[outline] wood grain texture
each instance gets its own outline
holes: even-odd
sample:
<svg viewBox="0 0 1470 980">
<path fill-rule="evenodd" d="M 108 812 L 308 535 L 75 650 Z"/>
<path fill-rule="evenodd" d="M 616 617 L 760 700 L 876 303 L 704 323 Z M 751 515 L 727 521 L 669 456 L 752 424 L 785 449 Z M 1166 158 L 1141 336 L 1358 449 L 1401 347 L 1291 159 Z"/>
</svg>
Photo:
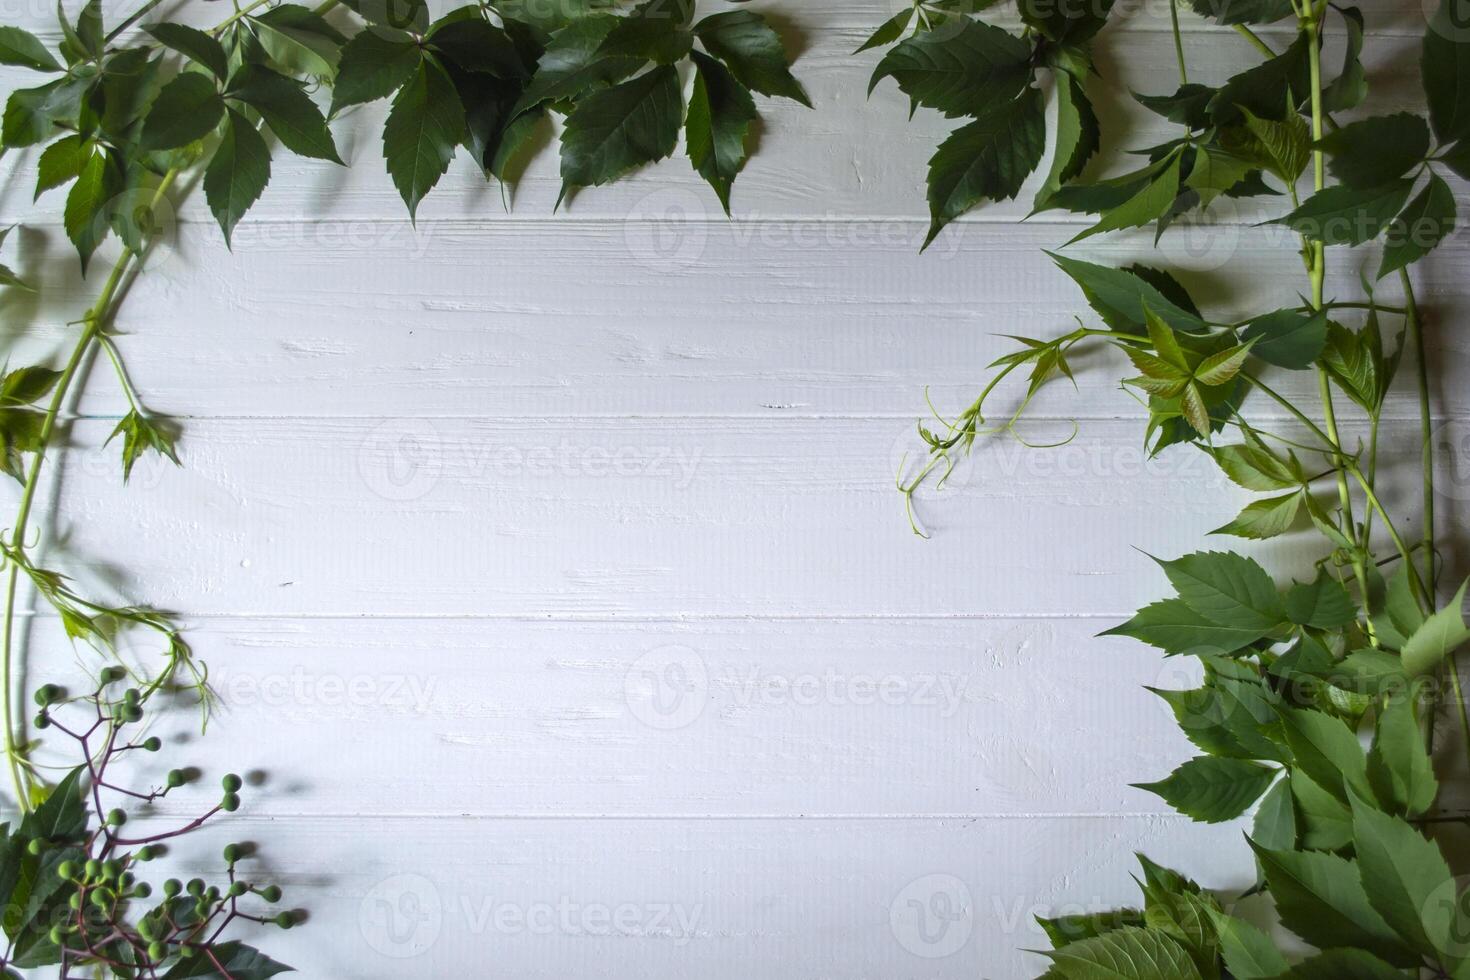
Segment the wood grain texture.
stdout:
<svg viewBox="0 0 1470 980">
<path fill-rule="evenodd" d="M 928 390 L 939 411 L 960 411 L 1010 334 L 1052 335 L 1086 310 L 1077 289 L 1045 257 L 1081 229 L 1078 217 L 1026 217 L 1034 189 L 960 220 L 923 256 L 925 163 L 952 123 L 908 108 L 891 82 L 863 96 L 877 53 L 847 54 L 903 0 L 772 2 L 818 110 L 764 100 L 765 125 L 727 221 L 685 160 L 672 159 L 551 213 L 559 182 L 554 146 L 529 166 L 510 208 L 460 159 L 410 225 L 380 162 L 381 104 L 333 123 L 350 170 L 278 155 L 271 187 L 225 249 L 196 192 L 172 217 L 167 244 L 128 295 L 117 340 L 150 407 L 183 418 L 182 470 L 146 459 L 123 489 L 116 446 L 101 448 L 124 403 L 106 365 L 96 365 L 43 498 L 60 520 L 41 552 L 88 589 L 178 611 L 224 702 L 202 739 L 185 712 L 157 726 L 183 760 L 250 775 L 245 809 L 169 855 L 179 872 L 214 870 L 226 839 L 266 843 L 258 866 L 312 913 L 308 928 L 260 938 L 307 977 L 791 980 L 1017 980 L 1042 970 L 1032 918 L 1134 902 L 1132 851 L 1141 849 L 1219 889 L 1247 887 L 1253 874 L 1239 824 L 1194 825 L 1127 783 L 1159 778 L 1193 752 L 1147 686 L 1184 687 L 1193 673 L 1134 642 L 1092 636 L 1167 588 L 1149 558 L 1233 543 L 1206 537 L 1250 499 L 1194 454 L 1144 461 L 1140 412 L 1106 354 L 1079 360 L 1077 386 L 1043 395 L 1028 439 L 1077 438 L 1050 451 L 989 439 L 918 512 L 934 539 L 914 537 L 894 486 Z M 1249 202 L 1164 237 L 1122 236 L 1071 250 L 1101 263 L 1153 260 L 1176 268 L 1209 313 L 1222 319 L 1296 302 L 1306 283 L 1291 238 L 1255 224 L 1268 212 Z M 35 154 L 8 155 L 0 222 L 22 220 L 5 259 L 48 287 L 40 297 L 0 296 L 12 361 L 58 351 L 98 282 L 78 280 L 54 192 L 32 208 Z M 1465 317 L 1466 240 L 1458 233 L 1415 273 L 1431 317 L 1445 526 L 1463 527 L 1470 495 L 1467 342 L 1450 326 Z M 1165 3 L 1134 2 L 1104 39 L 1099 61 L 1118 94 L 1101 100 L 1108 130 L 1139 146 L 1178 130 L 1127 105 L 1122 89 L 1163 93 L 1176 85 Z M 1420 5 L 1369 0 L 1369 61 L 1375 110 L 1416 106 Z M 1185 47 L 1194 79 L 1217 82 L 1255 58 L 1238 35 L 1185 16 Z M 1383 443 L 1390 505 L 1413 509 L 1414 400 L 1397 393 Z M 35 677 L 78 677 L 95 655 L 71 649 L 43 614 L 29 630 Z M 1306 575 L 1318 543 L 1304 535 L 1250 550 L 1283 575 Z M 158 805 L 149 825 L 203 811 L 214 790 L 190 788 Z M 52 3 L 24 0 L 0 18 L 55 37 Z M 1342 300 L 1362 298 L 1358 264 L 1336 257 L 1328 290 Z M 1315 379 L 1276 371 L 1278 389 L 1312 399 Z M 35 76 L 0 68 L 0 85 L 33 84 Z M 185 16 L 213 23 L 219 6 L 197 4 Z M 1111 149 L 1099 170 L 1126 166 Z"/>
</svg>

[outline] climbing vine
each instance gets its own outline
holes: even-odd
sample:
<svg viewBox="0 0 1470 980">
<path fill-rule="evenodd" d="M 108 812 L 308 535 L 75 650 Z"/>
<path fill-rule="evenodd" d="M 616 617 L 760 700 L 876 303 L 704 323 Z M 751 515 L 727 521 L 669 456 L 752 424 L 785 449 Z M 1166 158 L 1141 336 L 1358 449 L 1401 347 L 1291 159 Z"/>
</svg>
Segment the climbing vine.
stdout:
<svg viewBox="0 0 1470 980">
<path fill-rule="evenodd" d="M 242 3 L 210 29 L 149 17 L 161 0 L 146 0 L 120 24 L 104 25 L 100 0 L 90 0 L 73 15 L 59 10 L 56 49 L 19 27 L 0 25 L 0 64 L 34 72 L 45 81 L 10 93 L 0 125 L 0 148 L 36 152 L 37 195 L 65 193 L 63 225 L 85 272 L 103 240 L 114 236 L 122 245 L 91 306 L 77 319 L 65 364 L 14 366 L 0 377 L 0 467 L 20 484 L 19 504 L 4 541 L 3 663 L 5 755 L 17 818 L 0 826 L 0 974 L 59 966 L 60 975 L 261 980 L 289 969 L 230 936 L 237 922 L 292 926 L 300 915 L 280 908 L 281 888 L 247 879 L 240 867 L 254 851 L 245 843 L 226 846 L 222 881 L 166 879 L 155 893 L 146 871 L 172 840 L 241 805 L 242 779 L 226 773 L 217 803 L 181 826 L 134 832 L 128 818 L 200 776 L 188 765 L 169 769 L 162 786 L 132 786 L 126 763 L 131 754 L 174 751 L 143 729 L 148 716 L 169 710 L 182 692 L 209 709 L 208 675 L 169 614 L 143 606 L 113 606 L 95 601 L 42 561 L 33 514 L 44 465 L 64 444 L 64 414 L 94 355 L 109 360 L 129 408 L 114 430 L 126 481 L 138 459 L 151 452 L 177 462 L 174 426 L 148 412 L 128 379 L 113 324 L 120 305 L 161 234 L 160 210 L 196 176 L 225 240 L 266 190 L 278 151 L 342 164 L 329 123 L 356 105 L 391 98 L 382 134 L 382 159 L 411 216 L 462 151 L 487 178 L 504 182 L 553 117 L 558 117 L 563 194 L 606 183 L 675 153 L 681 135 L 688 160 L 729 211 L 732 185 L 748 158 L 757 94 L 809 102 L 777 33 L 760 14 L 734 8 L 695 18 L 694 0 L 484 0 L 434 18 L 424 0 L 330 0 L 314 8 L 270 0 Z M 77 692 L 46 682 L 33 692 L 38 711 L 29 725 L 18 712 L 23 585 L 59 618 L 69 639 L 98 653 L 95 684 Z M 119 637 L 137 630 L 158 638 L 159 661 L 141 667 L 117 657 Z M 0 289 L 45 289 L 0 264 Z M 41 763 L 40 741 L 75 760 L 59 769 Z M 694 78 L 687 100 L 680 70 Z"/>
<path fill-rule="evenodd" d="M 1259 891 L 1271 898 L 1279 924 L 1316 951 L 1302 955 L 1238 913 L 1237 896 L 1212 891 L 1143 857 L 1140 907 L 1042 921 L 1053 944 L 1045 977 L 1170 979 L 1470 977 L 1470 899 L 1436 839 L 1465 818 L 1442 803 L 1442 782 L 1463 775 L 1464 754 L 1442 741 L 1444 708 L 1470 750 L 1470 728 L 1455 653 L 1470 637 L 1462 612 L 1467 586 L 1444 581 L 1447 543 L 1435 518 L 1433 412 L 1424 334 L 1435 326 L 1416 300 L 1411 269 L 1454 230 L 1457 203 L 1445 175 L 1470 176 L 1470 37 L 1461 0 L 1442 0 L 1422 36 L 1423 112 L 1366 113 L 1362 12 L 1319 0 L 1189 0 L 1194 12 L 1241 34 L 1242 71 L 1214 85 L 1190 79 L 1177 4 L 1169 7 L 1180 83 L 1173 92 L 1136 95 L 1138 103 L 1179 128 L 1168 141 L 1134 150 L 1142 165 L 1116 176 L 1094 177 L 1105 141 L 1088 93 L 1108 72 L 1094 63 L 1091 40 L 1107 21 L 1110 6 L 1019 0 L 1020 34 L 984 21 L 981 3 L 923 0 L 882 26 L 866 47 L 887 46 L 872 83 L 893 79 L 916 104 L 967 120 L 938 147 L 927 173 L 933 236 L 979 203 L 1015 197 L 1043 159 L 1047 133 L 1041 84 L 1049 80 L 1056 106 L 1051 159 L 1034 207 L 1090 216 L 1075 240 L 1126 229 L 1152 228 L 1156 240 L 1185 217 L 1206 222 L 1220 198 L 1258 198 L 1277 214 L 1260 234 L 1284 227 L 1302 264 L 1302 291 L 1243 318 L 1206 311 L 1172 272 L 1142 264 L 1115 269 L 1058 252 L 1055 265 L 1080 288 L 1093 320 L 1054 338 L 1025 338 L 997 363 L 977 400 L 955 418 L 920 425 L 930 456 L 898 480 L 911 505 L 920 486 L 943 483 L 956 459 L 983 437 L 1013 433 L 1039 388 L 1071 376 L 1079 355 L 1103 347 L 1132 368 L 1117 379 L 1147 414 L 1143 437 L 1149 452 L 1203 452 L 1255 500 L 1215 534 L 1244 540 L 1287 539 L 1316 564 L 1308 580 L 1279 585 L 1254 558 L 1220 549 L 1158 561 L 1175 592 L 1109 631 L 1200 662 L 1203 681 L 1193 690 L 1158 690 L 1198 755 L 1161 779 L 1137 785 L 1198 822 L 1248 817 Z M 1419 417 L 1419 536 L 1383 500 L 1378 448 L 1384 405 L 1404 361 L 1411 365 Z M 1330 248 L 1376 250 L 1362 283 L 1329 280 Z M 1275 388 L 1284 371 L 1315 376 L 1316 403 L 1300 405 Z M 1295 24 L 1295 35 L 1280 51 L 1252 28 L 1269 23 Z M 1334 75 L 1323 64 L 1324 39 L 1333 32 L 1345 55 Z M 1023 387 L 1001 412 L 990 409 L 1011 378 Z M 1345 437 L 1344 412 L 1367 429 L 1364 440 Z M 1379 298 L 1385 280 L 1397 295 Z"/>
</svg>

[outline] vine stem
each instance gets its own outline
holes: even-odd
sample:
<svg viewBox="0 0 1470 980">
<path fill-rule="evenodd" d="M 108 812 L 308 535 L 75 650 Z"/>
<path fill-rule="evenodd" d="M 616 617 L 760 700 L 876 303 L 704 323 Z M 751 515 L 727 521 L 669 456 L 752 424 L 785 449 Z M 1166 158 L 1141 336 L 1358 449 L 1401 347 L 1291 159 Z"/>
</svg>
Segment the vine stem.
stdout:
<svg viewBox="0 0 1470 980">
<path fill-rule="evenodd" d="M 1169 5 L 1174 46 L 1181 84 L 1188 84 L 1188 75 L 1180 25 L 1178 6 L 1179 0 L 1172 0 Z"/>
<path fill-rule="evenodd" d="M 56 384 L 39 435 L 39 443 L 25 481 L 11 538 L 12 547 L 18 554 L 25 550 L 25 538 L 47 450 L 50 446 L 70 388 L 87 353 L 111 318 L 119 289 L 134 255 L 125 249 L 115 263 L 97 299 L 82 318 L 83 329 Z M 17 693 L 13 688 L 16 607 L 20 570 L 19 563 L 12 561 L 8 570 L 3 625 L 3 668 L 0 672 L 0 681 L 4 686 L 5 749 L 18 806 L 23 813 L 30 812 L 31 804 L 19 759 L 25 731 L 15 710 Z M 178 175 L 175 168 L 164 175 L 154 193 L 150 206 L 155 208 Z"/>
</svg>

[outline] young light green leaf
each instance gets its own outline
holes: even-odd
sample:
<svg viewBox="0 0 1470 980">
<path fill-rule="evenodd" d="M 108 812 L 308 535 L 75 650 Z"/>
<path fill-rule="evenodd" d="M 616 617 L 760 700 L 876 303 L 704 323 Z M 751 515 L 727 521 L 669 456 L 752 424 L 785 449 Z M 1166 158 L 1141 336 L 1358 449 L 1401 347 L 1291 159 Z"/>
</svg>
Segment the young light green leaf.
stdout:
<svg viewBox="0 0 1470 980">
<path fill-rule="evenodd" d="M 394 100 L 383 133 L 384 155 L 388 170 L 413 219 L 420 202 L 446 171 L 466 128 L 464 109 L 452 82 L 441 66 L 430 56 L 420 60 L 412 77 L 402 86 Z"/>
<path fill-rule="evenodd" d="M 46 47 L 38 39 L 28 32 L 16 27 L 8 26 L 0 26 L 0 64 L 22 67 L 45 72 L 54 72 L 61 71 L 62 67 Z"/>
<path fill-rule="evenodd" d="M 1129 636 L 1159 648 L 1170 654 L 1194 654 L 1205 652 L 1230 654 L 1262 638 L 1268 630 L 1245 627 L 1235 624 L 1223 625 L 1205 618 L 1180 599 L 1169 599 L 1153 603 L 1143 608 L 1128 622 L 1100 634 Z"/>
<path fill-rule="evenodd" d="M 1385 808 L 1414 817 L 1425 813 L 1433 804 L 1438 792 L 1438 785 L 1413 708 L 1413 699 L 1401 690 L 1378 709 L 1373 743 L 1368 755 L 1367 773 L 1378 800 Z"/>
<path fill-rule="evenodd" d="M 707 52 L 725 63 L 738 80 L 748 88 L 765 95 L 790 98 L 808 107 L 812 104 L 803 86 L 790 72 L 788 58 L 780 38 L 763 17 L 753 12 L 738 10 L 708 16 L 695 25 L 695 32 Z"/>
<path fill-rule="evenodd" d="M 1099 233 L 1146 225 L 1164 216 L 1173 205 L 1179 193 L 1180 183 L 1180 157 L 1176 155 L 1158 175 L 1144 184 L 1137 192 L 1116 206 L 1104 209 L 1098 222 L 1075 235 L 1067 244 L 1072 244 Z"/>
<path fill-rule="evenodd" d="M 1284 461 L 1280 460 L 1264 447 L 1242 444 L 1226 446 L 1214 446 L 1208 450 L 1227 477 L 1240 486 L 1251 490 L 1265 492 L 1299 488 L 1301 484 Z"/>
<path fill-rule="evenodd" d="M 1251 353 L 1254 341 L 1249 340 L 1242 344 L 1231 347 L 1205 358 L 1194 370 L 1194 378 L 1205 386 L 1217 387 L 1228 383 L 1236 377 Z"/>
<path fill-rule="evenodd" d="M 626 82 L 595 92 L 579 101 L 567 121 L 562 140 L 561 171 L 564 189 L 606 184 L 636 167 L 668 157 L 676 146 L 683 108 L 677 73 L 673 66 L 660 66 Z"/>
<path fill-rule="evenodd" d="M 1437 668 L 1447 655 L 1470 638 L 1470 628 L 1466 627 L 1463 615 L 1463 606 L 1470 579 L 1466 581 L 1448 604 L 1427 618 L 1424 622 L 1408 639 L 1401 652 L 1404 670 L 1413 677 L 1428 674 Z"/>
<path fill-rule="evenodd" d="M 1277 770 L 1244 760 L 1201 756 L 1185 762 L 1163 781 L 1131 784 L 1136 788 L 1155 793 L 1180 812 L 1202 822 L 1220 822 L 1238 817 L 1265 792 L 1275 777 Z"/>
<path fill-rule="evenodd" d="M 270 155 L 265 142 L 250 122 L 233 109 L 228 109 L 223 136 L 206 170 L 203 183 L 206 200 L 220 227 L 228 245 L 236 224 L 262 193 L 270 178 Z"/>
<path fill-rule="evenodd" d="M 195 72 L 184 72 L 173 79 L 162 88 L 144 121 L 141 137 L 143 148 L 150 150 L 161 150 L 180 147 L 206 136 L 218 125 L 225 111 L 224 105 L 210 76 Z"/>
<path fill-rule="evenodd" d="M 0 404 L 11 405 L 26 405 L 33 404 L 46 396 L 54 387 L 62 372 L 39 366 L 31 366 L 17 369 L 6 374 L 0 384 Z"/>
<path fill-rule="evenodd" d="M 1229 523 L 1213 530 L 1209 533 L 1228 535 L 1254 540 L 1266 540 L 1288 532 L 1295 526 L 1301 510 L 1303 495 L 1300 490 L 1289 494 L 1252 501 Z"/>
<path fill-rule="evenodd" d="M 1200 973 L 1182 945 L 1164 933 L 1129 926 L 1107 932 L 1099 936 L 1069 944 L 1061 949 L 1046 953 L 1066 980 L 1189 980 L 1202 980 Z"/>
<path fill-rule="evenodd" d="M 176 452 L 174 437 L 164 428 L 134 409 L 123 417 L 108 438 L 108 443 L 119 436 L 123 437 L 122 454 L 124 483 L 128 482 L 136 462 L 145 452 L 153 451 L 169 459 L 176 465 L 181 465 Z"/>
<path fill-rule="evenodd" d="M 695 51 L 693 55 L 696 77 L 686 119 L 686 147 L 692 164 L 716 192 L 727 214 L 730 210 L 729 198 L 732 183 L 748 158 L 747 138 L 751 124 L 758 116 L 750 93 L 716 60 Z"/>
<path fill-rule="evenodd" d="M 1015 100 L 999 105 L 954 132 L 943 142 L 929 162 L 928 189 L 931 221 L 925 244 L 926 248 L 946 225 L 984 200 L 1014 199 L 1025 179 L 1038 166 L 1045 143 L 1044 104 L 1039 90 L 1029 89 Z"/>
<path fill-rule="evenodd" d="M 1031 46 L 1002 29 L 976 20 L 965 20 L 944 31 L 923 32 L 898 44 L 880 61 L 869 83 L 869 95 L 885 77 L 893 77 L 903 92 L 920 105 L 940 111 L 951 117 L 988 114 L 1021 94 L 1031 75 Z"/>
<path fill-rule="evenodd" d="M 1431 174 L 1429 181 L 1423 189 L 1390 224 L 1385 235 L 1385 246 L 1378 274 L 1381 278 L 1419 260 L 1448 237 L 1455 227 L 1456 213 L 1455 197 L 1448 184 L 1436 174 Z"/>
</svg>

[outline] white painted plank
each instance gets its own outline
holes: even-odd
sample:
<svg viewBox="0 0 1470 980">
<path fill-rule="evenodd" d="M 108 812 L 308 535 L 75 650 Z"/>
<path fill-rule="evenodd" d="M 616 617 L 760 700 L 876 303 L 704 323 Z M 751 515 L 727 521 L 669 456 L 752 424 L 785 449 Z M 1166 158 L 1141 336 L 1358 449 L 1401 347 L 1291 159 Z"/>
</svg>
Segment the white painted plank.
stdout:
<svg viewBox="0 0 1470 980">
<path fill-rule="evenodd" d="M 762 100 L 763 125 L 757 153 L 735 187 L 733 209 L 745 218 L 928 217 L 924 188 L 928 159 L 955 123 L 927 110 L 908 123 L 908 100 L 890 80 L 868 98 L 867 84 L 878 54 L 851 55 L 864 34 L 861 30 L 815 30 L 797 68 L 817 107 L 813 112 L 787 100 Z M 277 153 L 270 187 L 242 224 L 242 232 L 263 220 L 406 220 L 406 209 L 383 168 L 380 136 L 387 102 L 353 109 L 333 127 L 349 169 Z M 1106 131 L 1127 142 L 1110 144 L 1105 165 L 1118 169 L 1135 165 L 1122 151 L 1177 137 L 1179 127 L 1134 105 L 1125 93 L 1173 91 L 1175 74 L 1173 44 L 1167 33 L 1104 34 L 1097 57 L 1115 94 L 1097 96 Z M 550 220 L 561 186 L 555 146 L 538 155 L 517 187 L 512 215 L 505 215 L 499 189 L 486 183 L 463 154 L 418 211 L 419 223 L 478 216 L 491 225 L 524 219 Z M 718 201 L 681 155 L 611 186 L 578 193 L 557 220 L 660 216 L 671 212 L 724 221 Z M 1364 56 L 1372 77 L 1374 110 L 1424 109 L 1415 56 L 1405 55 L 1408 38 L 1382 38 L 1368 45 Z M 1229 30 L 1189 34 L 1185 46 L 1197 80 L 1217 82 L 1256 63 L 1256 51 Z M 32 204 L 36 153 L 19 154 L 0 204 L 0 221 L 59 222 L 63 199 L 57 191 Z M 1016 201 L 991 204 L 963 221 L 1017 221 L 1028 213 L 1042 174 L 1030 179 Z M 1254 222 L 1264 215 L 1255 201 L 1226 202 L 1216 207 L 1216 220 Z M 183 220 L 214 223 L 197 192 L 180 207 Z M 13 69 L 0 74 L 0 89 L 37 83 L 35 74 Z"/>
<path fill-rule="evenodd" d="M 585 416 L 589 415 L 856 414 L 913 418 L 923 413 L 926 385 L 942 411 L 957 412 L 973 399 L 991 360 L 1015 348 L 1003 333 L 1051 337 L 1074 327 L 1077 314 L 1098 327 L 1077 287 L 1041 251 L 1065 242 L 1066 229 L 1053 225 L 968 224 L 920 256 L 920 223 L 774 223 L 627 225 L 611 222 L 527 225 L 437 223 L 413 231 L 404 222 L 362 225 L 257 225 L 240 230 L 230 253 L 211 229 L 191 225 L 131 290 L 118 320 L 119 346 L 150 407 L 180 415 Z M 1163 257 L 1151 254 L 1149 237 L 1075 247 L 1067 253 L 1109 265 L 1149 260 L 1176 268 L 1210 315 L 1224 319 L 1296 303 L 1306 282 L 1291 242 L 1265 229 L 1227 229 L 1191 239 L 1166 238 Z M 49 285 L 40 300 L 13 291 L 0 299 L 0 311 L 37 325 L 33 342 L 15 348 L 11 357 L 56 356 L 97 284 L 77 282 L 69 246 L 59 234 L 21 231 L 22 270 Z M 1441 410 L 1454 416 L 1470 411 L 1470 342 L 1450 325 L 1467 314 L 1461 272 L 1470 254 L 1459 239 L 1429 258 L 1417 273 L 1421 301 L 1434 320 L 1429 330 Z M 1060 386 L 1033 405 L 1037 414 L 1067 417 L 1139 415 L 1139 406 L 1115 384 L 1127 364 L 1079 360 L 1076 393 Z M 106 365 L 99 365 L 80 408 L 96 415 L 116 415 L 126 407 Z M 1361 299 L 1357 260 L 1337 248 L 1328 289 L 1339 300 Z M 1286 394 L 1314 404 L 1317 384 L 1310 373 L 1280 373 L 1276 382 Z M 1388 407 L 1389 415 L 1410 416 L 1418 409 L 1407 376 Z M 1384 302 L 1399 301 L 1396 282 L 1383 287 Z M 1003 390 L 999 409 L 1018 396 Z"/>
<path fill-rule="evenodd" d="M 60 535 L 80 563 L 101 555 L 147 589 L 141 599 L 189 613 L 555 616 L 786 615 L 1119 615 L 1156 596 L 1163 578 L 1134 547 L 1165 556 L 1198 548 L 1248 500 L 1198 452 L 1170 453 L 1146 465 L 1137 422 L 1088 422 L 1069 446 L 1030 451 L 1009 440 L 988 440 L 937 502 L 920 505 L 938 533 L 928 542 L 912 535 L 892 481 L 912 437 L 906 423 L 885 419 L 578 419 L 554 421 L 347 419 L 209 421 L 190 426 L 180 471 L 149 459 L 123 489 L 113 449 L 96 450 L 110 423 L 83 422 L 63 477 Z M 1406 474 L 1417 473 L 1417 447 L 1416 428 L 1406 422 L 1384 432 L 1386 497 L 1397 508 L 1392 461 Z M 1284 571 L 1306 572 L 1320 542 L 1289 537 L 1259 551 Z M 1466 484 L 1456 455 L 1446 453 L 1442 505 L 1448 534 Z M 1057 422 L 1027 430 L 1033 440 L 1065 438 L 1072 426 Z M 1457 446 L 1463 425 L 1450 425 L 1438 437 Z M 1418 491 L 1404 495 L 1413 513 Z"/>
<path fill-rule="evenodd" d="M 1018 980 L 1042 972 L 1045 961 L 1021 950 L 1047 947 L 1031 916 L 1069 914 L 1138 903 L 1132 852 L 1139 849 L 1215 888 L 1243 890 L 1254 880 L 1251 859 L 1238 825 L 1201 826 L 1181 819 L 777 820 L 773 821 L 597 820 L 254 819 L 238 816 L 176 848 L 172 863 L 190 873 L 218 868 L 218 846 L 235 837 L 268 844 L 261 861 L 292 901 L 311 909 L 306 927 L 259 936 L 261 946 L 307 975 L 363 979 L 497 975 L 562 980 L 805 978 L 911 980 Z M 602 925 L 622 907 L 622 930 Z M 1246 905 L 1241 914 L 1260 917 L 1259 906 Z"/>
<path fill-rule="evenodd" d="M 188 628 L 189 642 L 208 669 L 221 706 L 201 743 L 195 713 L 183 708 L 148 728 L 170 747 L 158 757 L 135 754 L 137 785 L 159 785 L 165 769 L 187 763 L 268 771 L 269 781 L 248 793 L 252 815 L 372 813 L 502 816 L 1041 815 L 1171 812 L 1161 800 L 1127 784 L 1161 778 L 1192 753 L 1164 702 L 1142 689 L 1191 687 L 1199 677 L 1192 661 L 1166 660 L 1134 640 L 1093 637 L 1106 624 L 1093 620 L 712 620 L 639 623 L 375 619 L 203 620 Z M 34 676 L 84 691 L 93 656 L 74 657 L 58 623 L 46 618 L 33 632 Z M 166 800 L 162 810 L 191 815 L 200 802 L 189 794 Z M 128 663 L 147 664 L 157 653 L 141 640 L 128 652 Z M 1126 719 L 1128 739 L 1098 739 Z"/>
</svg>

